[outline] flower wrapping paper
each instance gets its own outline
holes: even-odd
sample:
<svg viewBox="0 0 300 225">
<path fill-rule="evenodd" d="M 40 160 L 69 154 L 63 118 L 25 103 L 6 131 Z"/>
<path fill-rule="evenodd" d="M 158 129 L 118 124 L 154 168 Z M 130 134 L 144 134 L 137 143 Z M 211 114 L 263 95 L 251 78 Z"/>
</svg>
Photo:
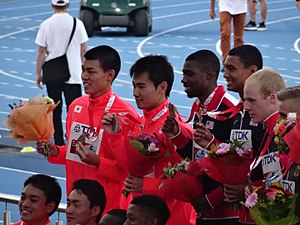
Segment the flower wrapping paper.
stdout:
<svg viewBox="0 0 300 225">
<path fill-rule="evenodd" d="M 8 136 L 9 137 L 17 140 L 18 143 L 25 143 L 29 141 L 35 141 L 43 139 L 48 140 L 52 137 L 54 133 L 53 120 L 53 111 L 57 106 L 59 104 L 48 104 L 44 103 L 28 104 L 28 103 L 18 107 L 14 108 L 7 118 L 2 123 L 9 128 L 11 132 Z"/>
</svg>

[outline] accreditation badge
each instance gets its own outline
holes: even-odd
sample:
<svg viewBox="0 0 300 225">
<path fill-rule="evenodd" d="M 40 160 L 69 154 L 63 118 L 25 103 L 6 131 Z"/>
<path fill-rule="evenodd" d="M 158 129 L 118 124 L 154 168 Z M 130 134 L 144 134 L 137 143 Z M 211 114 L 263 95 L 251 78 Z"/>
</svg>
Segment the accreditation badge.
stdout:
<svg viewBox="0 0 300 225">
<path fill-rule="evenodd" d="M 81 135 L 84 134 L 88 134 L 90 133 L 88 125 L 76 122 L 73 122 L 72 127 L 71 125 L 70 136 L 68 141 L 66 159 L 74 161 L 85 164 L 80 159 L 80 158 L 76 153 L 76 144 L 78 143 L 78 139 L 83 136 Z M 99 152 L 101 144 L 103 134 L 104 130 L 102 128 L 99 133 L 97 138 L 93 139 L 87 138 L 84 139 L 83 146 L 87 149 L 94 152 L 99 156 Z"/>
<path fill-rule="evenodd" d="M 262 168 L 264 176 L 266 186 L 271 186 L 269 185 L 273 182 L 280 182 L 278 183 L 282 184 L 282 174 L 281 169 L 280 160 L 277 153 L 275 152 L 273 152 L 262 156 L 261 164 L 262 162 Z"/>
<path fill-rule="evenodd" d="M 294 181 L 284 180 L 283 179 L 282 184 L 283 189 L 292 193 L 295 194 L 295 187 L 296 185 Z"/>
<path fill-rule="evenodd" d="M 233 129 L 231 130 L 230 139 L 232 141 L 237 140 L 243 142 L 245 142 L 244 146 L 251 148 L 253 147 L 252 144 L 252 132 L 251 130 L 241 129 Z"/>
<path fill-rule="evenodd" d="M 207 150 L 203 148 L 194 141 L 193 142 L 193 150 L 194 156 L 193 154 L 194 160 L 197 160 L 201 158 L 204 158 L 207 152 Z"/>
</svg>

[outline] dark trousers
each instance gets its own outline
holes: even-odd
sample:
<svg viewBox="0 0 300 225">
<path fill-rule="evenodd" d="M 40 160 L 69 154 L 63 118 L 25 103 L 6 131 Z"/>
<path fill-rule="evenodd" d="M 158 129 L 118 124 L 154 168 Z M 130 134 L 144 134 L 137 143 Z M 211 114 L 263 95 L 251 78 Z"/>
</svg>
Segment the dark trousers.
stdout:
<svg viewBox="0 0 300 225">
<path fill-rule="evenodd" d="M 67 110 L 72 101 L 82 95 L 81 86 L 80 84 L 68 84 L 63 81 L 59 80 L 55 80 L 53 81 L 47 82 L 46 86 L 47 90 L 48 96 L 53 99 L 56 104 L 59 100 L 61 102 L 60 103 L 53 112 L 53 121 L 55 133 L 54 131 L 54 141 L 56 145 L 64 145 L 64 136 L 62 122 L 62 107 L 63 103 L 62 98 L 62 94 L 64 94 L 65 101 L 67 106 Z"/>
<path fill-rule="evenodd" d="M 213 220 L 205 220 L 197 219 L 196 225 L 237 225 L 238 223 L 238 219 L 229 219 Z"/>
</svg>

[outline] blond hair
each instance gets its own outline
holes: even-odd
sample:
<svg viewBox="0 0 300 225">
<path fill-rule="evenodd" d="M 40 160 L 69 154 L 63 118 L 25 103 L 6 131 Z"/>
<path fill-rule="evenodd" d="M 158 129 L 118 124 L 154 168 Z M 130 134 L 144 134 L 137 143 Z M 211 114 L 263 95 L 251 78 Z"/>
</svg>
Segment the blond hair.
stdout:
<svg viewBox="0 0 300 225">
<path fill-rule="evenodd" d="M 260 86 L 260 92 L 264 98 L 268 96 L 273 92 L 277 92 L 285 88 L 285 82 L 278 72 L 275 71 L 275 70 L 268 68 L 264 68 L 259 70 L 254 73 L 247 79 L 245 83 L 248 82 L 255 80 L 257 81 Z"/>
</svg>

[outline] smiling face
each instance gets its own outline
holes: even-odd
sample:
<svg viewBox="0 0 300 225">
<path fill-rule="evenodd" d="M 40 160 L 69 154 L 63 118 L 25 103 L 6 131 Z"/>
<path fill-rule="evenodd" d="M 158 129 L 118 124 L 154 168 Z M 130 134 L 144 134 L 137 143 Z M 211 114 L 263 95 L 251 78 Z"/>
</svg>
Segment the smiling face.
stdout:
<svg viewBox="0 0 300 225">
<path fill-rule="evenodd" d="M 201 69 L 197 62 L 195 61 L 185 61 L 182 71 L 183 72 L 183 76 L 181 82 L 183 84 L 184 90 L 189 98 L 197 97 L 199 98 L 203 96 L 203 94 L 205 95 L 207 94 L 205 93 L 210 91 L 209 87 L 209 83 L 206 81 L 207 71 L 206 69 Z"/>
<path fill-rule="evenodd" d="M 252 69 L 254 68 L 253 67 L 245 68 L 243 63 L 238 56 L 230 56 L 230 55 L 226 57 L 224 64 L 225 71 L 223 76 L 226 80 L 227 84 L 227 88 L 228 90 L 236 92 L 240 94 L 240 96 L 243 96 L 243 91 L 244 83 L 249 76 L 257 70 Z"/>
<path fill-rule="evenodd" d="M 46 197 L 41 189 L 35 187 L 31 184 L 28 184 L 23 190 L 19 203 L 18 202 L 21 219 L 21 220 L 25 222 L 29 225 L 41 225 L 45 223 L 48 219 L 49 215 L 55 207 L 55 203 L 51 202 L 46 204 Z"/>
<path fill-rule="evenodd" d="M 143 109 L 144 110 L 149 111 L 159 106 L 166 98 L 165 94 L 167 86 L 167 83 L 165 82 L 160 83 L 157 88 L 151 80 L 149 80 L 149 77 L 147 73 L 144 73 L 136 77 L 134 74 L 132 81 L 133 85 L 133 95 L 135 98 L 136 103 L 139 109 Z"/>
<path fill-rule="evenodd" d="M 251 79 L 245 83 L 244 92 L 244 107 L 249 113 L 250 117 L 251 117 L 253 122 L 257 123 L 261 123 L 262 122 L 268 117 L 277 111 L 276 97 L 276 93 L 272 93 L 268 96 L 264 96 L 261 92 L 261 87 L 257 80 L 255 79 Z"/>
<path fill-rule="evenodd" d="M 91 95 L 91 98 L 96 98 L 102 95 L 108 91 L 111 87 L 112 81 L 114 77 L 115 73 L 112 69 L 105 72 L 102 67 L 98 60 L 88 60 L 84 59 L 82 67 L 82 75 L 81 75 L 83 83 L 85 93 Z"/>
</svg>

